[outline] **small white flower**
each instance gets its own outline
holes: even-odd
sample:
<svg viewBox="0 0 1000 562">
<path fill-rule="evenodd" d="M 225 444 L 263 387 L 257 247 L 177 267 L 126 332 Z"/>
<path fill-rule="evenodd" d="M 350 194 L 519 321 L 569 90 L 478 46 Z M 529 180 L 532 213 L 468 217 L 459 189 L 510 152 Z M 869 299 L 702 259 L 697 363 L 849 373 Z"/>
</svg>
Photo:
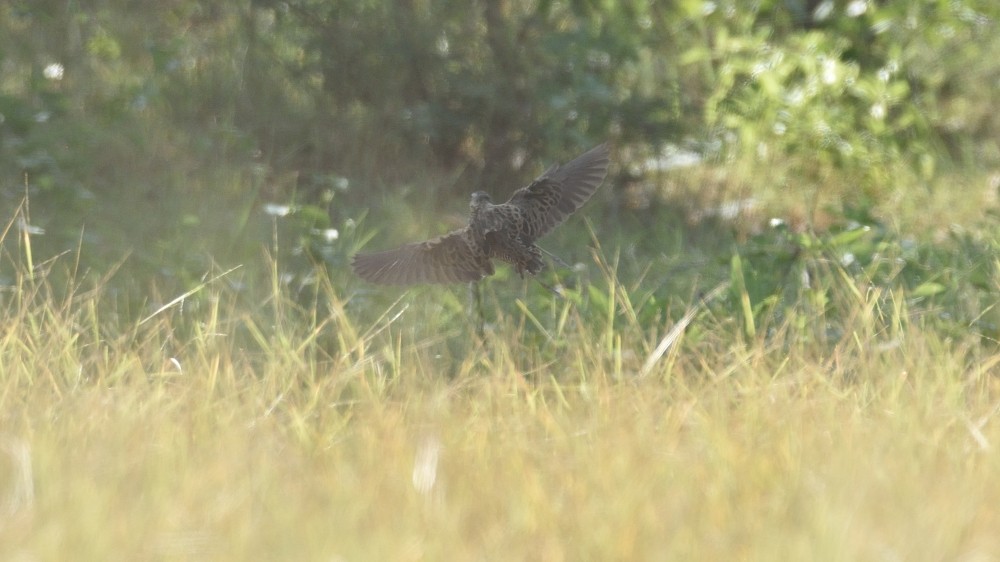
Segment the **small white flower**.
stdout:
<svg viewBox="0 0 1000 562">
<path fill-rule="evenodd" d="M 17 224 L 21 231 L 26 233 L 30 235 L 45 235 L 45 229 L 41 227 L 35 226 L 30 224 L 22 217 L 18 217 Z"/>
<path fill-rule="evenodd" d="M 816 7 L 813 12 L 813 19 L 818 22 L 826 20 L 831 14 L 834 8 L 834 2 L 831 0 L 825 0 Z"/>
<path fill-rule="evenodd" d="M 43 73 L 44 77 L 50 80 L 57 81 L 62 79 L 64 74 L 64 68 L 62 64 L 58 63 L 51 63 L 44 68 Z"/>
<path fill-rule="evenodd" d="M 324 239 L 328 243 L 335 241 L 339 238 L 339 230 L 331 228 L 329 229 L 314 229 L 313 232 L 316 235 Z"/>
<path fill-rule="evenodd" d="M 845 13 L 848 17 L 857 17 L 865 13 L 868 9 L 868 5 L 866 0 L 854 0 L 848 4 L 846 8 Z"/>
<path fill-rule="evenodd" d="M 786 94 L 785 98 L 787 104 L 794 107 L 801 105 L 804 101 L 806 97 L 805 92 L 800 88 L 795 88 Z"/>
<path fill-rule="evenodd" d="M 830 58 L 826 58 L 824 57 L 821 64 L 821 77 L 823 82 L 828 85 L 836 83 L 838 76 L 836 61 Z"/>
<path fill-rule="evenodd" d="M 439 439 L 433 436 L 430 436 L 425 438 L 418 448 L 415 456 L 412 474 L 412 482 L 415 489 L 422 494 L 427 494 L 432 491 L 437 479 L 437 473 L 439 457 L 442 449 L 442 445 Z"/>
<path fill-rule="evenodd" d="M 288 205 L 284 205 L 269 203 L 264 205 L 263 209 L 266 214 L 273 216 L 283 217 L 286 216 L 292 212 L 292 207 Z"/>
<path fill-rule="evenodd" d="M 446 34 L 442 34 L 437 40 L 436 45 L 439 54 L 443 55 L 447 55 L 450 50 L 450 44 L 448 38 Z"/>
</svg>

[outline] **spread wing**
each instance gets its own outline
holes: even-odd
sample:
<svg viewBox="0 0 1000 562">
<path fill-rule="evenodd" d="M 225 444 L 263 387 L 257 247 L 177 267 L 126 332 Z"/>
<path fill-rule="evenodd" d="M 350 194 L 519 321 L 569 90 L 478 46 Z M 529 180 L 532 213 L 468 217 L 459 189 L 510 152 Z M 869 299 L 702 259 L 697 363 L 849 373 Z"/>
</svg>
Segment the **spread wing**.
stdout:
<svg viewBox="0 0 1000 562">
<path fill-rule="evenodd" d="M 519 207 L 525 216 L 525 234 L 533 240 L 547 234 L 587 202 L 604 180 L 606 176 L 609 163 L 609 149 L 606 142 L 592 149 L 566 164 L 553 166 L 529 185 L 516 191 L 507 203 Z"/>
<path fill-rule="evenodd" d="M 468 227 L 427 241 L 405 245 L 395 249 L 378 253 L 354 255 L 351 264 L 354 272 L 360 277 L 370 282 L 381 284 L 408 285 L 423 283 L 447 283 L 477 281 L 493 273 L 492 264 L 471 246 Z"/>
</svg>

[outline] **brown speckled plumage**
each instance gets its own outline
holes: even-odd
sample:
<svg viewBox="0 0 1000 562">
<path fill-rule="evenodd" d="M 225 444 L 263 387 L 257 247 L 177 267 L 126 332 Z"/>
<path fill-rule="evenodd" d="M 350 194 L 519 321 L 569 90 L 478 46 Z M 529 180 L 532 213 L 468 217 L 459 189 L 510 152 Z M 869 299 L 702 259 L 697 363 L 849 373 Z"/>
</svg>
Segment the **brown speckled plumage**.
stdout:
<svg viewBox="0 0 1000 562">
<path fill-rule="evenodd" d="M 440 237 L 378 253 L 355 255 L 351 263 L 356 275 L 372 283 L 409 285 L 423 283 L 448 283 L 477 281 L 494 273 L 492 258 L 512 264 L 521 276 L 537 274 L 543 267 L 541 251 L 535 244 L 536 240 L 549 233 L 587 202 L 604 180 L 609 162 L 608 144 L 601 144 L 563 166 L 553 166 L 527 186 L 516 191 L 506 203 L 495 205 L 485 192 L 472 193 L 470 205 L 470 220 L 468 226 Z"/>
</svg>

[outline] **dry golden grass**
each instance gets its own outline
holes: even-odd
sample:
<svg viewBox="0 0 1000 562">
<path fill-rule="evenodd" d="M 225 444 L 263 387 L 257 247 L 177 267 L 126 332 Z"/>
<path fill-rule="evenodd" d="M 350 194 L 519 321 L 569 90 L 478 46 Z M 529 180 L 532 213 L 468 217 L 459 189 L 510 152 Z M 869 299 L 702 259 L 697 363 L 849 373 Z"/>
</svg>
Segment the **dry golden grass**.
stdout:
<svg viewBox="0 0 1000 562">
<path fill-rule="evenodd" d="M 594 313 L 568 299 L 532 316 L 528 305 L 509 311 L 492 326 L 485 346 L 452 325 L 462 317 L 433 314 L 435 303 L 403 300 L 377 321 L 362 322 L 356 306 L 328 282 L 322 284 L 323 307 L 314 311 L 295 305 L 277 283 L 264 303 L 247 304 L 220 283 L 208 283 L 186 299 L 136 322 L 119 313 L 101 284 L 61 292 L 20 272 L 0 304 L 0 560 L 990 560 L 1000 554 L 1000 453 L 998 355 L 943 338 L 915 320 L 882 331 L 875 323 L 881 306 L 904 307 L 895 295 L 858 296 L 848 336 L 832 344 L 801 343 L 780 326 L 757 338 L 740 337 L 741 320 L 723 310 L 698 309 L 689 329 L 641 378 L 642 365 L 672 325 L 652 333 L 635 322 L 626 290 L 608 275 L 609 314 Z"/>
</svg>

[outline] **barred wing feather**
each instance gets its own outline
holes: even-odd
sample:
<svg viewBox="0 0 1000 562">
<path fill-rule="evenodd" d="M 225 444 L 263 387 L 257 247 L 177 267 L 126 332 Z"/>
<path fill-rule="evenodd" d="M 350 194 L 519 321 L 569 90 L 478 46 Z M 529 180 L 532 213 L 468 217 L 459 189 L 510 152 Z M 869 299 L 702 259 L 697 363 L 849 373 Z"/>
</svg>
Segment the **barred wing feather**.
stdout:
<svg viewBox="0 0 1000 562">
<path fill-rule="evenodd" d="M 384 252 L 356 255 L 352 260 L 352 269 L 360 277 L 372 283 L 395 285 L 410 285 L 422 283 L 451 283 L 477 281 L 494 272 L 489 260 L 483 260 L 470 244 L 467 227 L 427 241 L 409 244 Z"/>
<path fill-rule="evenodd" d="M 553 166 L 529 185 L 516 191 L 507 203 L 519 208 L 525 215 L 525 235 L 532 240 L 538 239 L 550 232 L 586 203 L 605 179 L 609 162 L 609 146 L 605 143 L 592 149 L 573 160 L 561 166 Z"/>
</svg>

